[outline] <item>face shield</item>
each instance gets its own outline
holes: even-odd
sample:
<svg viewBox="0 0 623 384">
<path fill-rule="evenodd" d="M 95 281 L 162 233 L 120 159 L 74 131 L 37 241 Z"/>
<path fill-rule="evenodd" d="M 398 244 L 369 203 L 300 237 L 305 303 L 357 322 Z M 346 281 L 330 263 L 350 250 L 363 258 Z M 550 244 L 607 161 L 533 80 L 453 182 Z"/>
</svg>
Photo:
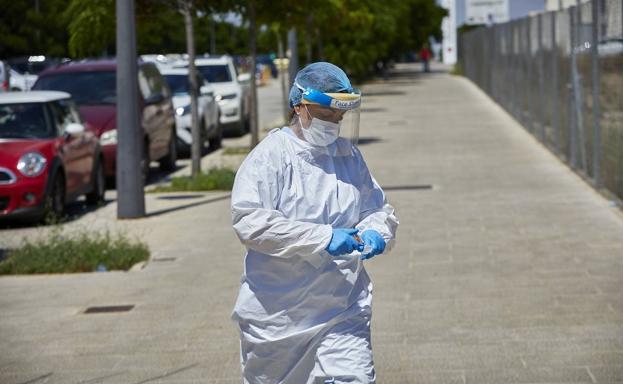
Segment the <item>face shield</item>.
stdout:
<svg viewBox="0 0 623 384">
<path fill-rule="evenodd" d="M 304 88 L 294 84 L 303 91 L 299 116 L 299 124 L 306 141 L 333 156 L 348 155 L 352 152 L 352 146 L 357 144 L 359 133 L 361 95 L 359 91 L 351 93 L 324 93 L 312 88 Z"/>
</svg>

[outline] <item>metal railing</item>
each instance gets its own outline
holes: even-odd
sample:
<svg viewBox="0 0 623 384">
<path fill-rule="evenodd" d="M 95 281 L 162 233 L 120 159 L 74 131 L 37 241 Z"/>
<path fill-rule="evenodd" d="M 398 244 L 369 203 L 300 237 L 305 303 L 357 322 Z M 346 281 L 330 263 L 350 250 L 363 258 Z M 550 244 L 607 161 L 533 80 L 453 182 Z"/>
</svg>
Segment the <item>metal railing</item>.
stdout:
<svg viewBox="0 0 623 384">
<path fill-rule="evenodd" d="M 459 62 L 465 75 L 474 82 L 511 114 L 530 132 L 580 174 L 590 179 L 596 188 L 605 188 L 623 200 L 623 0 L 592 0 L 579 2 L 575 6 L 557 11 L 547 12 L 501 24 L 476 29 L 462 34 L 459 43 Z"/>
</svg>

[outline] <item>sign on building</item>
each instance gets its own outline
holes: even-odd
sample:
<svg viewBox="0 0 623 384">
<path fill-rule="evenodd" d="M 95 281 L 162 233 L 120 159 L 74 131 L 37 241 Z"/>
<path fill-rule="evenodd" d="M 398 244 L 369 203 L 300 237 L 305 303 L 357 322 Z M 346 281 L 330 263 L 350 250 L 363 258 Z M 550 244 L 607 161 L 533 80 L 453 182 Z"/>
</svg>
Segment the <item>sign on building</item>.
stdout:
<svg viewBox="0 0 623 384">
<path fill-rule="evenodd" d="M 466 0 L 466 24 L 483 24 L 487 25 L 506 22 L 510 20 L 509 1 L 507 0 Z"/>
</svg>

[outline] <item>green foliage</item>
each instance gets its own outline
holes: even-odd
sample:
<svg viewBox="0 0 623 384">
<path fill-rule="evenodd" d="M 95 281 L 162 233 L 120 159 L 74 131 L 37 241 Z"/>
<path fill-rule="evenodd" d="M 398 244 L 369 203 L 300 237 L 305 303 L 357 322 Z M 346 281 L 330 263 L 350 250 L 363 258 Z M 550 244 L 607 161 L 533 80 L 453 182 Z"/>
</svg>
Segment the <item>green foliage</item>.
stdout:
<svg viewBox="0 0 623 384">
<path fill-rule="evenodd" d="M 171 179 L 171 185 L 156 188 L 150 191 L 155 193 L 160 192 L 202 191 L 221 190 L 230 190 L 232 189 L 235 177 L 235 172 L 231 170 L 222 168 L 224 169 L 212 169 L 207 173 L 201 173 L 193 177 L 189 176 L 175 177 Z"/>
<path fill-rule="evenodd" d="M 250 148 L 247 146 L 242 146 L 240 147 L 228 147 L 223 150 L 222 154 L 225 155 L 246 155 L 250 152 Z"/>
<path fill-rule="evenodd" d="M 58 57 L 62 57 L 68 55 L 66 43 L 68 38 L 65 20 L 61 16 L 68 3 L 64 0 L 40 0 L 38 10 L 36 6 L 37 2 L 29 1 L 0 0 L 0 57 L 4 58 L 37 54 L 41 54 Z"/>
<path fill-rule="evenodd" d="M 294 2 L 283 0 L 255 0 L 257 12 L 257 53 L 276 53 L 278 37 L 285 43 L 287 29 L 297 27 L 299 44 L 299 62 L 303 64 L 307 58 L 307 44 L 311 43 L 312 61 L 328 60 L 343 68 L 355 80 L 362 80 L 375 70 L 377 63 L 400 59 L 407 53 L 418 51 L 430 36 L 441 37 L 440 23 L 447 12 L 431 0 L 301 0 Z M 115 0 L 40 0 L 41 12 L 35 12 L 31 1 L 0 0 L 2 22 L 0 26 L 0 56 L 37 53 L 53 55 L 70 55 L 77 58 L 89 56 L 112 55 L 115 51 Z M 249 55 L 248 10 L 249 0 L 194 0 L 194 4 L 199 13 L 193 13 L 197 54 L 209 52 L 212 30 L 210 20 L 214 18 L 215 54 Z M 186 42 L 183 18 L 179 10 L 180 0 L 136 0 L 137 53 L 186 53 Z M 229 11 L 241 13 L 244 25 L 236 26 L 226 22 L 219 16 Z"/>
<path fill-rule="evenodd" d="M 19 248 L 9 251 L 7 258 L 0 262 L 0 274 L 25 274 L 60 273 L 91 272 L 102 266 L 109 270 L 127 270 L 135 264 L 148 259 L 149 251 L 147 245 L 139 241 L 131 241 L 125 234 L 112 235 L 107 232 L 102 233 L 85 231 L 69 236 L 63 235 L 60 229 L 55 228 L 49 236 L 35 241 L 25 240 Z"/>
<path fill-rule="evenodd" d="M 70 36 L 69 41 L 69 48 L 70 54 L 74 57 L 96 56 L 103 53 L 110 46 L 114 47 L 116 22 L 115 15 L 115 0 L 72 0 L 65 13 L 66 20 L 69 20 L 68 27 Z"/>
</svg>

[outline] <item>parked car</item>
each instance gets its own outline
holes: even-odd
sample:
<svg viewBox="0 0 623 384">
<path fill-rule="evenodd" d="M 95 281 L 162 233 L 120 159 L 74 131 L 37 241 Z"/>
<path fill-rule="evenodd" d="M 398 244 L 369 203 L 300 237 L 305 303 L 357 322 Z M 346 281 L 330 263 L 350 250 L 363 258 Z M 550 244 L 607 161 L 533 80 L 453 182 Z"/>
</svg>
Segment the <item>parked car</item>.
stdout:
<svg viewBox="0 0 623 384">
<path fill-rule="evenodd" d="M 10 78 L 9 85 L 10 91 L 29 91 L 37 79 L 37 75 L 25 74 L 20 73 L 16 71 L 12 68 L 10 68 Z"/>
<path fill-rule="evenodd" d="M 40 55 L 38 56 L 29 56 L 9 59 L 8 63 L 11 69 L 10 88 L 11 91 L 29 91 L 36 81 L 39 73 L 47 68 L 58 65 L 69 60 L 70 59 L 64 59 L 52 58 Z"/>
<path fill-rule="evenodd" d="M 251 75 L 247 74 L 238 75 L 231 56 L 224 55 L 217 57 L 200 57 L 195 60 L 197 69 L 203 76 L 214 88 L 220 112 L 220 122 L 223 127 L 224 132 L 230 134 L 242 135 L 248 131 L 250 119 L 250 87 Z M 187 67 L 187 63 L 183 65 Z"/>
<path fill-rule="evenodd" d="M 162 69 L 161 72 L 168 84 L 173 96 L 173 103 L 176 114 L 176 124 L 178 151 L 189 153 L 192 144 L 190 100 L 188 76 L 188 69 L 184 68 L 176 68 L 174 69 Z M 207 139 L 211 148 L 216 148 L 220 147 L 222 138 L 222 131 L 219 119 L 219 109 L 215 97 L 212 85 L 206 82 L 201 74 L 197 71 L 197 83 L 199 87 L 198 102 L 198 107 L 199 125 L 202 138 L 201 145 Z"/>
<path fill-rule="evenodd" d="M 50 214 L 61 217 L 65 212 L 65 204 L 85 194 L 87 202 L 95 205 L 104 199 L 104 180 L 102 152 L 96 136 L 85 127 L 77 110 L 68 93 L 47 91 L 34 92 L 10 92 L 0 94 L 0 218 L 26 218 L 39 220 Z"/>
<path fill-rule="evenodd" d="M 6 62 L 0 60 L 0 92 L 6 92 L 10 90 L 10 68 Z"/>
<path fill-rule="evenodd" d="M 609 38 L 606 38 L 599 41 L 597 47 L 597 52 L 599 57 L 603 57 L 621 55 L 623 52 L 623 38 L 613 37 Z M 590 54 L 591 50 L 591 41 L 585 41 L 578 46 L 574 48 L 575 53 L 580 55 L 585 54 Z"/>
<path fill-rule="evenodd" d="M 83 117 L 94 128 L 103 148 L 105 176 L 113 180 L 116 170 L 117 126 L 116 115 L 116 64 L 115 60 L 90 60 L 68 64 L 49 69 L 41 73 L 32 89 L 39 90 L 58 90 L 70 93 L 78 106 Z M 174 170 L 177 157 L 174 110 L 168 85 L 153 63 L 140 62 L 138 70 L 139 101 L 139 114 L 144 145 L 142 166 L 145 179 L 148 177 L 150 161 L 157 160 L 163 170 Z"/>
</svg>

